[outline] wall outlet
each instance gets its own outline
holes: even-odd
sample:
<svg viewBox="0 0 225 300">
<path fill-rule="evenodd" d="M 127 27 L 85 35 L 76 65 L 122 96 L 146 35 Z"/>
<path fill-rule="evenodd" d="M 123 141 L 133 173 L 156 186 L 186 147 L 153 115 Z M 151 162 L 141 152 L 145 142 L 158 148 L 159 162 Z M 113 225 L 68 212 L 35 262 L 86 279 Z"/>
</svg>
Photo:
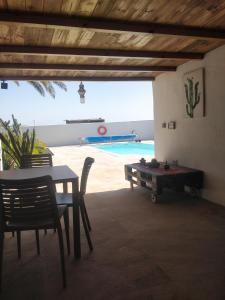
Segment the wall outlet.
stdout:
<svg viewBox="0 0 225 300">
<path fill-rule="evenodd" d="M 175 121 L 172 121 L 168 122 L 168 129 L 176 129 L 176 122 Z"/>
</svg>

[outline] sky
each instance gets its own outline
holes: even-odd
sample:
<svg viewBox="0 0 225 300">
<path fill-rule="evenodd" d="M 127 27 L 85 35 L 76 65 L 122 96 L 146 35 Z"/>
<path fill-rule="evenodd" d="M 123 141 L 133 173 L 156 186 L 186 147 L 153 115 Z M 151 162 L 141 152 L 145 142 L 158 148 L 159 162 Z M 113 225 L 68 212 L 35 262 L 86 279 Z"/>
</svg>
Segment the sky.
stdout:
<svg viewBox="0 0 225 300">
<path fill-rule="evenodd" d="M 131 121 L 140 120 L 153 120 L 153 105 L 152 86 L 151 82 L 83 82 L 86 90 L 85 100 L 85 104 L 81 104 L 79 96 L 77 92 L 80 82 L 66 82 L 68 91 L 66 92 L 56 87 L 56 98 L 54 99 L 49 96 L 42 97 L 35 89 L 25 82 L 21 82 L 19 87 L 14 83 L 9 81 L 7 90 L 0 89 L 0 118 L 7 120 L 11 119 L 12 114 L 24 125 L 42 125 L 65 124 L 65 119 L 102 118 L 107 122 Z"/>
</svg>

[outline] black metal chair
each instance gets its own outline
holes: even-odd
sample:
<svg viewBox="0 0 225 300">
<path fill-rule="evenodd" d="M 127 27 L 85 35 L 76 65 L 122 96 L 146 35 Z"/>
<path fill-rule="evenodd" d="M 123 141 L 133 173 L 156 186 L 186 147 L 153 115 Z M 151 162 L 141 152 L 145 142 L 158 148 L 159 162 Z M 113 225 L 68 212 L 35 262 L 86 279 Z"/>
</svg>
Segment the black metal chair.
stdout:
<svg viewBox="0 0 225 300">
<path fill-rule="evenodd" d="M 21 168 L 36 168 L 49 166 L 53 166 L 52 159 L 52 155 L 49 153 L 42 153 L 40 154 L 26 154 L 22 156 L 22 159 Z"/>
<path fill-rule="evenodd" d="M 21 231 L 36 230 L 37 248 L 38 255 L 40 251 L 38 230 L 43 229 L 56 229 L 58 233 L 59 244 L 60 252 L 63 287 L 66 287 L 66 278 L 64 256 L 64 251 L 62 231 L 60 219 L 64 215 L 68 253 L 70 253 L 69 226 L 68 209 L 66 205 L 58 207 L 56 203 L 55 192 L 51 176 L 43 176 L 35 178 L 20 180 L 0 180 L 0 287 L 1 289 L 2 277 L 3 251 L 4 239 L 4 233 L 13 231 L 17 232 L 18 250 L 18 256 L 21 257 L 21 243 L 20 239 Z"/>
<path fill-rule="evenodd" d="M 87 211 L 84 200 L 84 196 L 86 192 L 87 181 L 90 169 L 94 161 L 94 159 L 90 157 L 87 157 L 84 162 L 81 178 L 80 187 L 79 194 L 78 192 L 80 210 L 83 224 L 87 239 L 90 250 L 93 250 L 93 247 L 89 232 L 90 230 L 91 232 L 91 226 Z M 70 193 L 57 193 L 56 196 L 57 205 L 67 205 L 68 207 L 72 207 L 73 205 L 73 201 L 72 194 Z"/>
</svg>

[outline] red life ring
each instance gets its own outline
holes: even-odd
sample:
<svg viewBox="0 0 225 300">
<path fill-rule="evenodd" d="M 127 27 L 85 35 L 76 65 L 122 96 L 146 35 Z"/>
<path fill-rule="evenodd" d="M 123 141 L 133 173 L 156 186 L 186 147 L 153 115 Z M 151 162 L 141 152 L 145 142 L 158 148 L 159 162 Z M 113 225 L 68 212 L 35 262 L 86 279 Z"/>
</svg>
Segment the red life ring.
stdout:
<svg viewBox="0 0 225 300">
<path fill-rule="evenodd" d="M 107 128 L 104 126 L 99 126 L 97 130 L 99 135 L 105 135 L 107 132 Z"/>
</svg>

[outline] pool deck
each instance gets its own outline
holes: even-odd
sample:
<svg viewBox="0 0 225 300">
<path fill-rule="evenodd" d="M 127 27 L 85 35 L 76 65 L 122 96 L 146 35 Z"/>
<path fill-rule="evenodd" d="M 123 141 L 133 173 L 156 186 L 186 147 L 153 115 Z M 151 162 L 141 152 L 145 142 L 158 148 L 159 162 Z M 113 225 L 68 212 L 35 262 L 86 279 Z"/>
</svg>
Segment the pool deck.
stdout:
<svg viewBox="0 0 225 300">
<path fill-rule="evenodd" d="M 105 151 L 100 150 L 96 148 L 92 145 L 81 146 L 71 146 L 55 147 L 51 147 L 51 151 L 54 153 L 53 160 L 54 165 L 60 165 L 65 164 L 67 165 L 78 174 L 81 174 L 82 169 L 84 160 L 87 156 L 94 157 L 95 161 L 90 173 L 88 183 L 88 193 L 115 190 L 129 187 L 129 183 L 125 181 L 124 172 L 124 165 L 130 163 L 138 162 L 143 155 L 120 155 L 115 154 Z M 151 160 L 153 156 L 144 155 L 144 157 L 147 160 Z"/>
</svg>

